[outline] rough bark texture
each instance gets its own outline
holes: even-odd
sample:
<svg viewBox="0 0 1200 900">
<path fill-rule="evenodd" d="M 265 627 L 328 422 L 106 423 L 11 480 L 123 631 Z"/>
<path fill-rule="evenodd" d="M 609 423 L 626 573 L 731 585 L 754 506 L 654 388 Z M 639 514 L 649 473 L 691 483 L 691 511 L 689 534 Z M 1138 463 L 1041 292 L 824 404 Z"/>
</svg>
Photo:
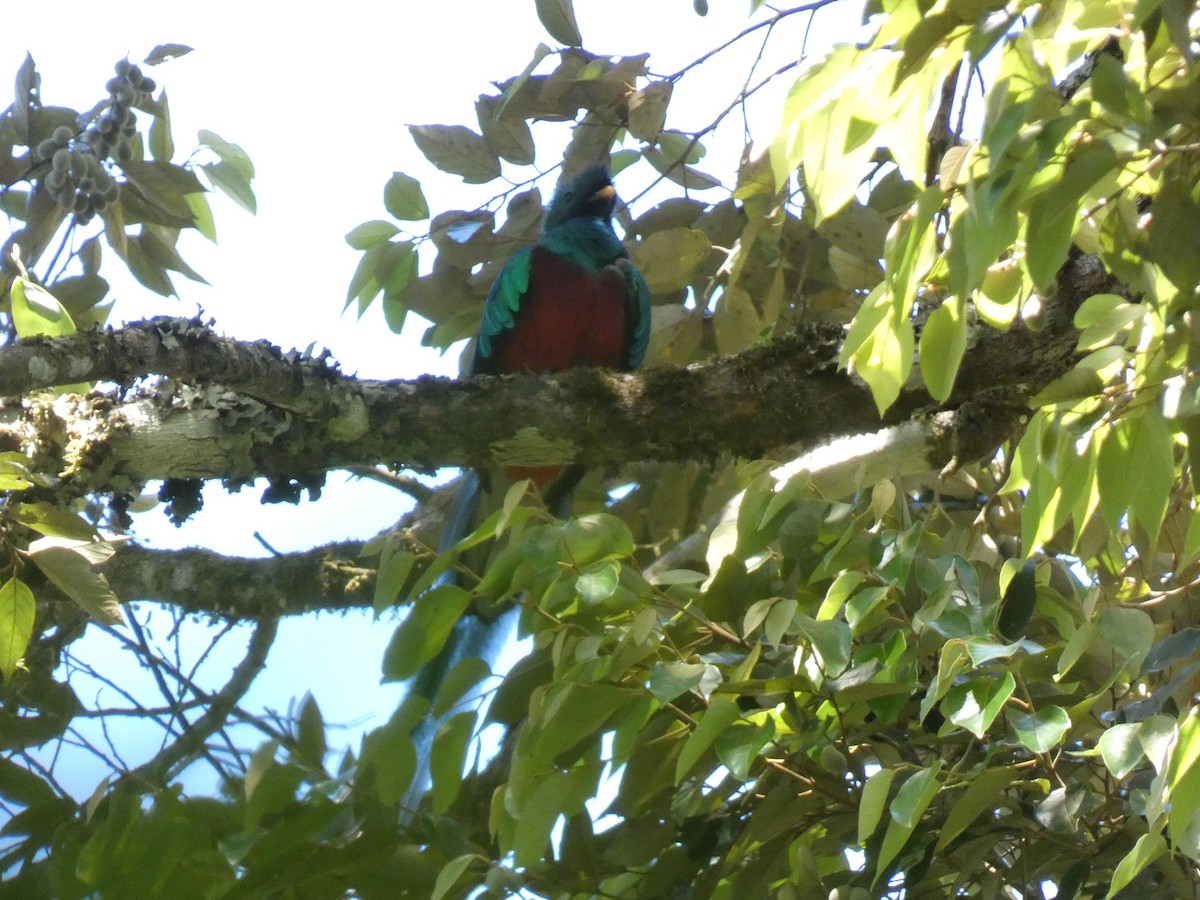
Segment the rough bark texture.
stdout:
<svg viewBox="0 0 1200 900">
<path fill-rule="evenodd" d="M 573 461 L 595 465 L 637 460 L 708 460 L 722 453 L 751 458 L 783 446 L 805 449 L 839 436 L 875 430 L 937 409 L 916 376 L 881 421 L 865 385 L 835 368 L 842 331 L 834 327 L 810 327 L 739 355 L 681 369 L 655 368 L 630 376 L 586 368 L 551 376 L 522 375 L 457 381 L 427 377 L 410 382 L 361 380 L 341 374 L 325 360 L 302 359 L 261 342 L 244 344 L 217 337 L 196 321 L 159 319 L 117 330 L 20 343 L 0 351 L 0 394 L 27 396 L 0 409 L 0 448 L 20 450 L 33 459 L 60 460 L 59 470 L 79 493 L 127 488 L 154 478 L 299 477 L 341 466 L 382 464 L 428 471 L 444 465 L 537 464 Z M 971 404 L 983 411 L 1024 407 L 1031 395 L 1067 369 L 1075 353 L 1071 314 L 1084 297 L 1113 286 L 1089 257 L 1076 257 L 1064 269 L 1063 286 L 1039 332 L 1019 326 L 1005 333 L 984 330 L 964 360 L 948 410 Z M 152 373 L 173 379 L 124 399 L 108 396 L 31 399 L 27 392 L 66 381 L 101 380 L 127 385 Z"/>
<path fill-rule="evenodd" d="M 381 464 L 426 469 L 442 466 L 580 461 L 591 466 L 639 460 L 710 460 L 722 453 L 752 458 L 788 447 L 787 459 L 837 437 L 876 431 L 882 426 L 925 419 L 930 470 L 986 457 L 1019 428 L 1030 397 L 1069 368 L 1075 357 L 1074 311 L 1088 295 L 1121 289 L 1090 256 L 1074 255 L 1061 273 L 1058 295 L 1048 301 L 1040 329 L 983 330 L 965 357 L 951 401 L 938 407 L 915 376 L 881 421 L 866 386 L 836 368 L 842 329 L 815 326 L 733 357 L 681 369 L 653 368 L 633 377 L 586 368 L 557 375 L 380 382 L 344 376 L 325 359 L 304 359 L 262 342 L 245 344 L 218 337 L 196 320 L 158 319 L 112 330 L 20 342 L 0 351 L 0 394 L 15 398 L 0 406 L 0 450 L 19 450 L 41 471 L 58 471 L 60 480 L 42 489 L 66 495 L 133 490 L 149 479 L 300 477 L 338 467 Z M 359 544 L 344 543 L 267 559 L 229 558 L 203 550 L 159 551 L 126 545 L 104 569 L 121 600 L 153 598 L 201 613 L 247 620 L 372 605 L 374 560 L 361 561 Z M 31 396 L 30 392 L 64 382 L 107 381 L 126 388 L 150 374 L 170 378 L 128 396 Z M 400 538 L 416 548 L 433 546 L 447 490 L 421 506 L 422 521 L 401 522 Z"/>
</svg>

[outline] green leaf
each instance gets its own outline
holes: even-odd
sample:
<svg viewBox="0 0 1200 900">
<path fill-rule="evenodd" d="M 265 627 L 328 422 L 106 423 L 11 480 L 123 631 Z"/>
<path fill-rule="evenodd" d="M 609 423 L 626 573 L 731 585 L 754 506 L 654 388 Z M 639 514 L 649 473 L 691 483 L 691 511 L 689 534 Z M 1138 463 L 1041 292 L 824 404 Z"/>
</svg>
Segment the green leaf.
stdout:
<svg viewBox="0 0 1200 900">
<path fill-rule="evenodd" d="M 20 337 L 45 336 L 56 337 L 75 333 L 76 327 L 68 312 L 55 297 L 39 285 L 23 277 L 18 277 L 11 284 L 11 306 L 13 323 Z"/>
<path fill-rule="evenodd" d="M 914 831 L 924 812 L 938 792 L 940 785 L 938 777 L 943 764 L 941 760 L 937 760 L 933 766 L 919 771 L 908 778 L 897 793 L 890 806 L 891 819 L 880 848 L 874 879 L 878 879 L 897 855 Z"/>
<path fill-rule="evenodd" d="M 684 288 L 689 284 L 700 264 L 707 258 L 712 246 L 709 237 L 699 230 L 683 227 L 677 227 L 655 232 L 633 247 L 633 258 L 646 280 L 651 293 L 664 294 Z"/>
<path fill-rule="evenodd" d="M 1182 660 L 1191 658 L 1200 648 L 1200 627 L 1191 626 L 1175 631 L 1154 645 L 1144 660 L 1141 674 L 1147 674 L 1161 671 Z M 1200 517 L 1196 517 L 1193 522 L 1200 521 Z"/>
<path fill-rule="evenodd" d="M 1111 294 L 1098 294 L 1086 299 L 1074 316 L 1074 325 L 1082 332 L 1078 340 L 1077 346 L 1080 352 L 1098 349 L 1111 342 L 1116 335 L 1131 324 L 1144 318 L 1146 310 L 1143 305 L 1129 303 L 1119 296 Z"/>
<path fill-rule="evenodd" d="M 627 558 L 633 554 L 635 545 L 633 535 L 628 526 L 623 520 L 605 512 L 577 517 L 562 525 L 564 561 L 583 569 L 605 560 Z"/>
<path fill-rule="evenodd" d="M 1071 726 L 1071 721 L 1065 710 L 1055 705 L 1048 705 L 1031 714 L 1009 710 L 1007 714 L 1008 722 L 1015 732 L 1018 740 L 1031 751 L 1035 753 L 1046 753 L 1061 741 Z"/>
<path fill-rule="evenodd" d="M 1101 441 L 1097 461 L 1097 481 L 1100 497 L 1100 509 L 1110 527 L 1116 530 L 1121 528 L 1123 516 L 1129 504 L 1130 474 L 1133 470 L 1131 448 L 1133 437 L 1133 423 L 1128 417 L 1118 419 L 1109 429 L 1098 432 L 1097 439 Z"/>
<path fill-rule="evenodd" d="M 217 239 L 215 223 L 207 196 L 203 191 L 185 194 L 183 198 L 193 218 L 193 227 L 210 241 L 215 243 Z"/>
<path fill-rule="evenodd" d="M 647 147 L 642 151 L 641 156 L 658 172 L 672 182 L 690 191 L 702 191 L 721 187 L 721 180 L 686 164 L 678 158 L 654 148 Z"/>
<path fill-rule="evenodd" d="M 890 812 L 893 820 L 905 827 L 915 827 L 939 788 L 938 776 L 943 762 L 939 759 L 932 767 L 920 771 L 908 778 L 901 787 L 890 806 Z"/>
<path fill-rule="evenodd" d="M 1130 458 L 1137 461 L 1135 468 L 1128 473 L 1129 508 L 1132 518 L 1145 529 L 1151 539 L 1156 539 L 1162 526 L 1174 482 L 1174 445 L 1172 431 L 1156 404 L 1147 408 L 1142 416 L 1133 423 L 1133 434 L 1130 449 Z"/>
<path fill-rule="evenodd" d="M 864 846 L 877 827 L 887 803 L 888 794 L 896 771 L 888 768 L 880 768 L 869 777 L 863 788 L 858 814 L 858 827 L 857 838 L 859 845 Z"/>
<path fill-rule="evenodd" d="M 603 602 L 612 596 L 616 590 L 619 582 L 619 567 L 612 561 L 605 561 L 598 568 L 580 575 L 576 582 L 576 588 L 584 602 L 588 605 L 593 605 Z"/>
<path fill-rule="evenodd" d="M 1098 742 L 1098 748 L 1106 766 L 1119 781 L 1135 768 L 1145 754 L 1138 735 L 1141 723 L 1123 723 L 1109 727 L 1101 736 Z"/>
<path fill-rule="evenodd" d="M 970 779 L 966 790 L 960 798 L 950 806 L 950 810 L 941 829 L 935 849 L 935 853 L 943 850 L 985 811 L 994 808 L 996 799 L 1000 792 L 1017 778 L 1017 770 L 1011 767 L 985 769 Z"/>
<path fill-rule="evenodd" d="M 445 644 L 457 622 L 470 604 L 470 595 L 458 585 L 443 584 L 434 587 L 419 596 L 405 619 L 397 628 L 385 652 L 383 662 L 383 674 L 385 682 L 406 680 L 437 655 Z"/>
<path fill-rule="evenodd" d="M 297 747 L 301 760 L 315 769 L 323 770 L 327 748 L 324 722 L 318 705 L 311 693 L 307 693 L 302 701 L 297 724 Z"/>
<path fill-rule="evenodd" d="M 431 896 L 431 900 L 443 900 L 455 887 L 463 875 L 475 861 L 486 862 L 483 858 L 472 852 L 458 857 L 446 863 L 439 872 Z"/>
<path fill-rule="evenodd" d="M 411 551 L 386 548 L 383 553 L 376 574 L 373 604 L 376 614 L 395 602 L 408 580 L 416 561 L 416 554 Z"/>
<path fill-rule="evenodd" d="M 439 727 L 434 737 L 430 759 L 430 772 L 432 780 L 433 810 L 435 815 L 443 815 L 457 798 L 462 784 L 467 751 L 475 728 L 476 715 L 475 711 L 466 711 L 453 716 Z"/>
<path fill-rule="evenodd" d="M 817 621 L 805 615 L 796 616 L 797 627 L 809 640 L 818 657 L 822 670 L 827 677 L 835 677 L 845 671 L 850 661 L 852 635 L 850 627 L 846 622 L 834 620 L 824 621 Z"/>
<path fill-rule="evenodd" d="M 713 323 L 718 353 L 725 355 L 732 355 L 758 342 L 763 330 L 763 324 L 749 292 L 734 285 L 723 290 L 716 306 Z"/>
<path fill-rule="evenodd" d="M 96 539 L 96 529 L 78 514 L 70 510 L 59 507 L 45 501 L 18 504 L 13 517 L 16 522 L 44 535 L 88 542 Z"/>
<path fill-rule="evenodd" d="M 719 670 L 714 666 L 702 663 L 668 662 L 657 662 L 650 671 L 647 686 L 651 693 L 662 703 L 670 703 L 685 692 L 698 689 L 704 680 L 715 675 L 719 684 L 720 677 Z"/>
<path fill-rule="evenodd" d="M 1113 898 L 1129 884 L 1138 873 L 1168 851 L 1166 842 L 1160 833 L 1154 832 L 1141 835 L 1133 847 L 1120 861 L 1113 872 L 1111 884 L 1105 898 Z"/>
<path fill-rule="evenodd" d="M 394 172 L 384 188 L 384 205 L 389 214 L 398 220 L 407 221 L 423 220 L 429 218 L 430 212 L 425 196 L 418 180 L 402 172 Z"/>
<path fill-rule="evenodd" d="M 57 794 L 51 785 L 28 769 L 7 758 L 0 758 L 0 796 L 12 802 L 25 807 L 32 807 L 45 803 L 52 803 L 57 799 Z M 3 606 L 6 587 L 0 589 L 0 606 Z"/>
<path fill-rule="evenodd" d="M 248 212 L 255 214 L 257 209 L 257 201 L 249 179 L 239 167 L 230 162 L 220 161 L 221 162 L 204 164 L 200 167 L 215 187 L 220 190 Z"/>
<path fill-rule="evenodd" d="M 931 396 L 940 402 L 947 400 L 952 390 L 956 374 L 966 349 L 967 332 L 966 328 L 965 301 L 956 295 L 946 299 L 929 317 L 920 338 L 919 351 L 922 376 Z"/>
<path fill-rule="evenodd" d="M 386 726 L 377 729 L 364 736 L 357 770 L 360 774 L 357 790 L 367 790 L 387 806 L 393 806 L 399 801 L 410 784 L 417 769 L 418 760 L 414 743 L 409 733 L 412 726 L 399 715 L 401 711 L 415 707 L 407 702 Z M 414 698 L 417 706 L 427 707 L 427 703 L 421 698 Z"/>
<path fill-rule="evenodd" d="M 552 37 L 569 47 L 577 47 L 583 44 L 574 12 L 572 0 L 535 0 L 537 14 L 543 26 Z"/>
<path fill-rule="evenodd" d="M 539 861 L 550 842 L 550 832 L 562 811 L 564 803 L 564 794 L 570 790 L 571 774 L 553 771 L 539 781 L 531 796 L 525 801 L 517 817 L 512 849 L 514 866 L 520 868 L 534 865 Z"/>
<path fill-rule="evenodd" d="M 853 140 L 849 137 L 862 80 L 881 68 L 890 68 L 893 74 L 896 66 L 859 68 L 862 60 L 858 49 L 848 42 L 838 45 L 824 58 L 809 61 L 801 70 L 785 101 L 782 125 L 770 149 L 771 161 L 777 187 L 783 187 L 795 169 L 803 162 L 806 182 L 815 202 L 818 220 L 835 212 L 849 199 L 864 176 L 874 145 L 870 140 Z"/>
<path fill-rule="evenodd" d="M 454 709 L 469 691 L 492 674 L 491 669 L 486 661 L 478 657 L 466 657 L 458 662 L 448 673 L 440 686 L 431 711 L 434 717 L 440 717 Z"/>
<path fill-rule="evenodd" d="M 1200 717 L 1194 707 L 1179 728 L 1177 741 L 1171 751 L 1165 782 L 1168 789 L 1169 805 L 1168 835 L 1174 847 L 1187 847 L 1194 846 L 1193 822 L 1200 807 Z"/>
<path fill-rule="evenodd" d="M 155 161 L 169 162 L 174 154 L 174 142 L 171 134 L 171 130 L 169 106 L 166 91 L 162 90 L 156 104 L 157 112 L 150 125 L 149 134 L 149 141 L 151 153 Z"/>
<path fill-rule="evenodd" d="M 1098 631 L 1106 645 L 1111 648 L 1130 674 L 1137 673 L 1154 643 L 1155 627 L 1151 616 L 1140 608 L 1114 607 L 1103 610 L 1097 620 Z"/>
<path fill-rule="evenodd" d="M 919 720 L 924 721 L 938 701 L 944 697 L 952 686 L 957 675 L 968 668 L 967 650 L 962 640 L 949 640 L 942 645 L 935 677 L 927 690 L 919 708 Z"/>
<path fill-rule="evenodd" d="M 743 781 L 748 779 L 754 762 L 767 744 L 773 740 L 776 732 L 773 718 L 767 717 L 763 724 L 741 721 L 734 722 L 720 734 L 715 742 L 715 747 L 719 761 L 726 767 L 734 778 Z"/>
<path fill-rule="evenodd" d="M 740 717 L 741 713 L 735 701 L 725 696 L 717 696 L 711 702 L 682 748 L 675 767 L 674 783 L 679 784 L 698 762 L 703 754 L 709 749 L 724 730 Z"/>
<path fill-rule="evenodd" d="M 467 183 L 484 183 L 499 177 L 501 170 L 499 161 L 482 136 L 463 126 L 427 125 L 423 126 L 409 126 L 409 131 L 417 147 L 433 165 L 442 171 L 458 175 Z"/>
<path fill-rule="evenodd" d="M 631 691 L 609 685 L 567 682 L 556 684 L 547 694 L 545 705 L 533 719 L 537 729 L 533 755 L 537 759 L 552 760 L 603 728 L 612 714 L 630 702 Z"/>
<path fill-rule="evenodd" d="M 1004 678 L 997 684 L 990 679 L 980 679 L 965 685 L 957 685 L 948 692 L 941 708 L 943 712 L 953 723 L 969 730 L 978 738 L 982 738 L 1015 690 L 1015 680 L 1011 672 L 1006 672 Z"/>
<path fill-rule="evenodd" d="M 119 601 L 110 588 L 104 576 L 93 569 L 85 547 L 72 547 L 43 543 L 55 540 L 50 538 L 44 538 L 30 546 L 29 557 L 54 585 L 74 600 L 93 618 L 102 624 L 115 625 L 124 622 Z"/>
<path fill-rule="evenodd" d="M 0 670 L 6 681 L 12 677 L 27 648 L 32 635 L 36 610 L 36 601 L 30 589 L 20 580 L 13 578 L 0 587 Z"/>
<path fill-rule="evenodd" d="M 1036 603 L 1036 564 L 1034 560 L 1028 560 L 1012 577 L 1004 591 L 997 621 L 997 630 L 1001 636 L 1010 641 L 1015 641 L 1023 638 L 1034 611 Z"/>
<path fill-rule="evenodd" d="M 399 228 L 389 222 L 378 220 L 374 220 L 360 224 L 350 231 L 346 236 L 345 240 L 353 248 L 357 250 L 366 250 L 373 246 L 386 243 L 399 232 Z"/>
<path fill-rule="evenodd" d="M 1026 254 L 1026 267 L 1035 285 L 1042 291 L 1052 291 L 1059 268 L 1065 260 L 1078 226 L 1081 201 L 1088 189 L 1118 164 L 1116 155 L 1107 142 L 1093 141 L 1079 144 L 1063 169 L 1060 178 L 1047 189 L 1036 195 L 1031 202 L 1025 230 Z"/>
<path fill-rule="evenodd" d="M 214 132 L 207 130 L 200 130 L 198 134 L 198 140 L 201 145 L 213 150 L 220 159 L 235 168 L 247 182 L 255 177 L 255 169 L 250 157 L 239 145 L 226 141 Z"/>
</svg>

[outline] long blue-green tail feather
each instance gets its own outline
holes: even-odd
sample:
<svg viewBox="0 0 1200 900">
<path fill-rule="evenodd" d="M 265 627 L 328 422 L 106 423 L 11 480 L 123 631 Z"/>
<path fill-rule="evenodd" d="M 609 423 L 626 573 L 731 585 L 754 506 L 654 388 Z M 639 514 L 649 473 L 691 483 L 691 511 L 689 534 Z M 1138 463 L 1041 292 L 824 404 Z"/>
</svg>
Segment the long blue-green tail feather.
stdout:
<svg viewBox="0 0 1200 900">
<path fill-rule="evenodd" d="M 518 611 L 515 606 L 491 621 L 469 614 L 459 620 L 438 656 L 421 668 L 410 682 L 409 692 L 433 702 L 448 673 L 462 659 L 479 657 L 492 666 L 507 643 L 514 628 Z M 468 470 L 463 476 L 458 496 L 447 519 L 439 545 L 439 552 L 445 552 L 471 533 L 478 523 L 476 519 L 486 491 L 486 478 L 473 470 Z M 417 756 L 417 769 L 401 803 L 401 825 L 409 822 L 430 785 L 430 761 L 433 741 L 441 721 L 454 711 L 449 711 L 440 718 L 425 717 L 412 733 Z M 550 513 L 563 520 L 570 515 L 574 492 L 585 471 L 583 466 L 573 465 L 567 467 L 547 489 L 544 498 Z M 450 569 L 440 579 L 441 583 L 454 583 L 458 577 L 456 569 Z"/>
</svg>

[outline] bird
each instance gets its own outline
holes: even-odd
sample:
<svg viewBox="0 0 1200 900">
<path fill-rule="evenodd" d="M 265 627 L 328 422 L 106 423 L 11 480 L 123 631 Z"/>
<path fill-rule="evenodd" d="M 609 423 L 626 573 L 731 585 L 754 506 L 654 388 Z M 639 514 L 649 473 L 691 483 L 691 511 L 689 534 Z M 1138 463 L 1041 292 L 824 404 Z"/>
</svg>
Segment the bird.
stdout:
<svg viewBox="0 0 1200 900">
<path fill-rule="evenodd" d="M 634 371 L 644 362 L 650 337 L 650 290 L 612 226 L 617 197 L 608 166 L 595 163 L 561 183 L 551 199 L 537 242 L 516 252 L 503 267 L 490 288 L 466 373 L 473 376 L 560 372 L 580 365 Z M 491 665 L 514 625 L 510 614 L 489 621 L 469 615 L 459 620 L 441 652 L 413 677 L 409 691 L 432 701 L 447 673 L 459 660 L 478 655 Z M 444 528 L 438 551 L 446 552 L 469 534 L 478 522 L 497 473 L 470 470 L 463 475 L 458 496 Z M 506 467 L 503 474 L 511 483 L 528 477 L 537 487 L 551 512 L 559 518 L 568 517 L 573 489 L 584 472 L 580 467 Z M 413 733 L 419 767 L 402 804 L 402 820 L 407 819 L 427 787 L 429 755 L 437 722 L 426 718 Z M 445 578 L 458 578 L 452 570 Z"/>
</svg>

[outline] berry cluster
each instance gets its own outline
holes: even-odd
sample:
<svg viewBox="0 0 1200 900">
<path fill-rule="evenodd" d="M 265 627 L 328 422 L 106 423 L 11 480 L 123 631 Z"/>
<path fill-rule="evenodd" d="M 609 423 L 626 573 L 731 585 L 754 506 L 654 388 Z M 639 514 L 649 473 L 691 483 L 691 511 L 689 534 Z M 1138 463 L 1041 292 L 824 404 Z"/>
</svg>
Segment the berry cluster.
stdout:
<svg viewBox="0 0 1200 900">
<path fill-rule="evenodd" d="M 110 157 L 115 147 L 117 159 L 127 162 L 132 156 L 132 149 L 129 141 L 136 133 L 135 117 L 133 107 L 148 100 L 157 86 L 153 79 L 143 75 L 139 67 L 125 59 L 118 62 L 115 67 L 115 76 L 107 82 L 106 88 L 111 98 L 107 109 L 88 128 L 84 135 L 84 139 L 99 158 Z"/>
<path fill-rule="evenodd" d="M 52 136 L 38 145 L 37 152 L 40 157 L 48 157 L 52 167 L 45 177 L 45 185 L 59 206 L 76 216 L 80 224 L 86 224 L 99 211 L 119 197 L 119 187 L 97 156 L 85 145 L 75 140 L 75 132 L 68 126 L 57 127 Z"/>
<path fill-rule="evenodd" d="M 121 59 L 115 66 L 115 75 L 106 85 L 110 98 L 103 110 L 81 134 L 68 125 L 59 125 L 50 136 L 35 147 L 35 156 L 42 161 L 49 160 L 52 166 L 45 178 L 45 185 L 59 206 L 75 215 L 79 224 L 86 224 L 98 212 L 119 198 L 119 186 L 105 166 L 104 161 L 110 158 L 125 162 L 133 158 L 131 140 L 136 134 L 135 106 L 148 100 L 156 87 L 154 80 L 143 75 L 138 66 Z"/>
</svg>

